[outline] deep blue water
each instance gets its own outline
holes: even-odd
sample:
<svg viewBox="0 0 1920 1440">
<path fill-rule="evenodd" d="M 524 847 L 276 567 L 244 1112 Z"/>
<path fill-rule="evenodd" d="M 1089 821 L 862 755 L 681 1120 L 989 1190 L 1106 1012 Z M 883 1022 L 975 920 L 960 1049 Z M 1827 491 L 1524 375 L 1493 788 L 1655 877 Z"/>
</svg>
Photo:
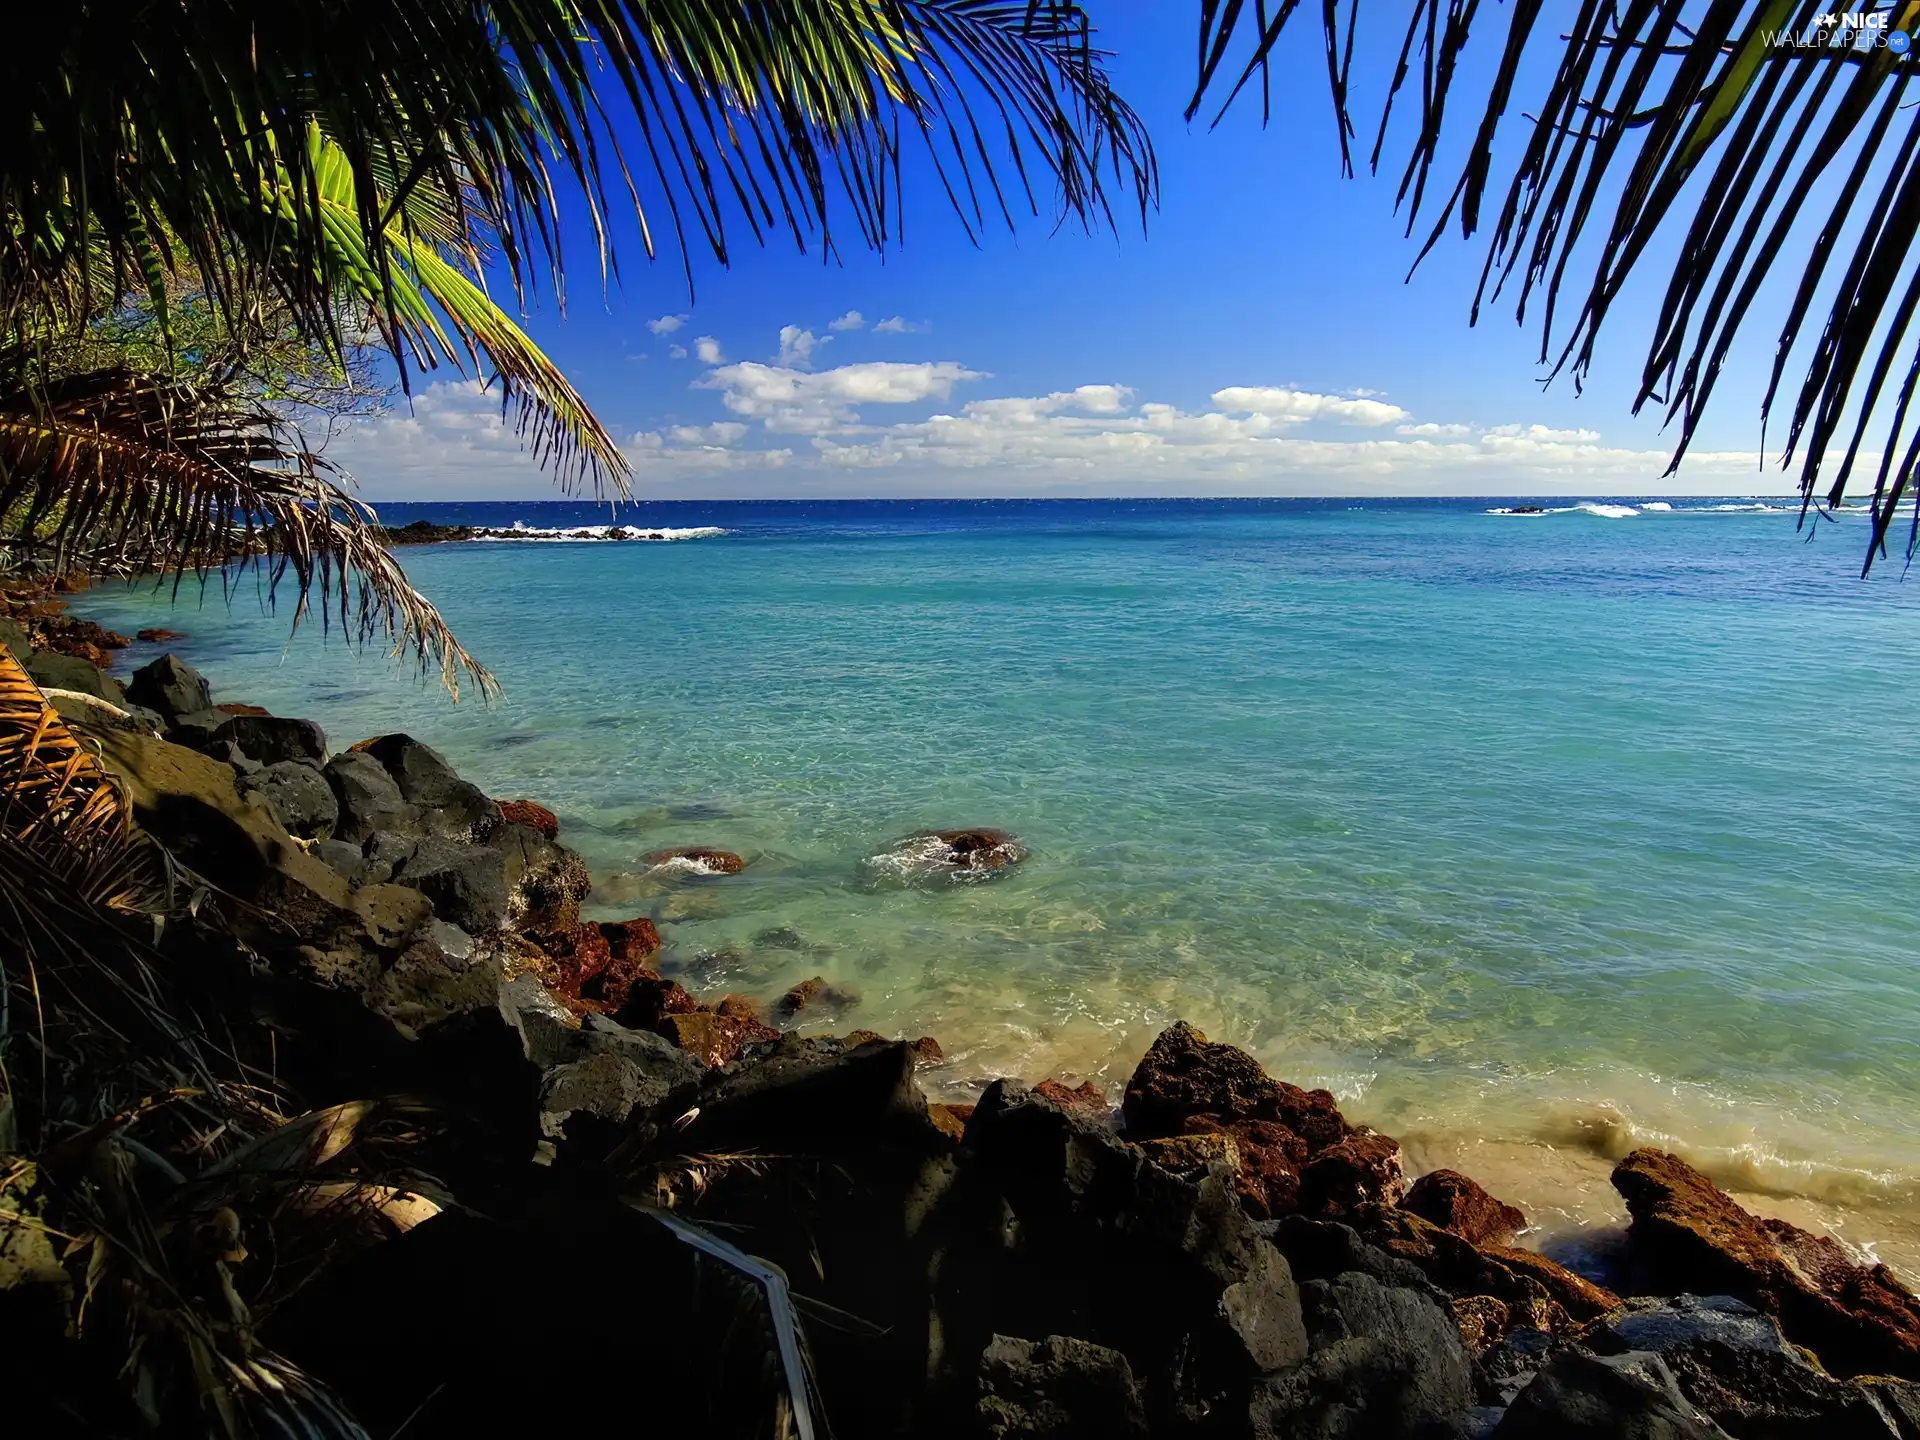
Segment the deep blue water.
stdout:
<svg viewBox="0 0 1920 1440">
<path fill-rule="evenodd" d="M 1682 1148 L 1731 1184 L 1910 1256 L 1920 1167 L 1920 909 L 1909 862 L 1920 591 L 1891 566 L 1861 582 L 1862 516 L 1846 514 L 1807 543 L 1790 508 L 1675 499 L 1668 510 L 1609 505 L 1534 516 L 1488 514 L 1495 501 L 645 503 L 621 521 L 727 533 L 675 543 L 477 543 L 403 551 L 409 572 L 506 688 L 497 706 L 451 705 L 404 669 L 261 613 L 253 598 L 174 609 L 152 591 L 94 593 L 87 611 L 120 630 L 168 622 L 223 695 L 322 720 L 337 745 L 392 728 L 422 735 L 498 795 L 543 799 L 591 863 L 606 914 L 653 913 L 689 985 L 773 994 L 815 972 L 857 989 L 863 1002 L 840 1026 L 938 1035 L 955 1059 L 933 1078 L 959 1092 L 996 1073 L 1093 1075 L 1115 1090 L 1159 1026 L 1180 1015 L 1254 1050 L 1278 1075 L 1335 1088 L 1351 1112 L 1410 1141 L 1421 1157 L 1499 1176 L 1523 1203 L 1586 1220 L 1609 1213 L 1604 1159 L 1644 1140 Z M 922 826 L 1004 826 L 1032 848 L 1028 863 L 986 885 L 912 884 L 873 859 Z M 544 527 L 604 523 L 603 506 L 392 504 L 383 518 Z M 741 877 L 690 884 L 647 872 L 639 857 L 673 842 L 718 845 L 749 857 Z"/>
</svg>

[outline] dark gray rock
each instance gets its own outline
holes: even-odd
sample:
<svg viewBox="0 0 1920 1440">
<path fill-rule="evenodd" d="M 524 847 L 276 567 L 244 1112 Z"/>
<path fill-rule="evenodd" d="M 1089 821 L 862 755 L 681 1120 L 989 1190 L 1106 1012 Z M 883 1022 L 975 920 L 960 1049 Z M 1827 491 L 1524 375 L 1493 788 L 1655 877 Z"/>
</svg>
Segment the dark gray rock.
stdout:
<svg viewBox="0 0 1920 1440">
<path fill-rule="evenodd" d="M 1838 1380 L 1807 1362 L 1797 1350 L 1737 1349 L 1712 1340 L 1671 1346 L 1662 1357 L 1687 1399 L 1732 1435 L 1760 1440 L 1899 1440 L 1899 1428 L 1880 1396 L 1859 1383 Z"/>
<path fill-rule="evenodd" d="M 313 846 L 312 853 L 330 866 L 338 873 L 351 879 L 359 872 L 364 864 L 364 857 L 360 848 L 337 839 L 323 838 Z"/>
<path fill-rule="evenodd" d="M 509 883 L 501 853 L 484 847 L 459 844 L 427 836 L 418 841 L 411 855 L 393 871 L 393 881 L 419 891 L 432 900 L 437 915 L 474 933 L 498 928 L 507 916 Z"/>
<path fill-rule="evenodd" d="M 1644 1297 L 1631 1299 L 1583 1337 L 1595 1351 L 1615 1353 L 1634 1350 L 1662 1353 L 1677 1346 L 1715 1343 L 1736 1350 L 1753 1350 L 1798 1357 L 1798 1351 L 1786 1340 L 1777 1321 L 1731 1296 L 1682 1295 L 1671 1297 Z"/>
<path fill-rule="evenodd" d="M 220 710 L 210 708 L 172 716 L 166 731 L 166 738 L 174 743 L 205 752 L 210 752 L 216 735 L 233 717 Z"/>
<path fill-rule="evenodd" d="M 365 991 L 369 1008 L 393 1021 L 405 1033 L 417 1033 L 452 1017 L 497 1008 L 504 976 L 501 957 L 494 951 L 477 946 L 469 935 L 454 925 L 436 921 L 428 923 Z"/>
<path fill-rule="evenodd" d="M 1862 1388 L 1878 1400 L 1883 1410 L 1894 1419 L 1901 1440 L 1920 1440 L 1920 1384 L 1902 1379 L 1890 1377 L 1872 1377 L 1859 1382 Z"/>
<path fill-rule="evenodd" d="M 679 1097 L 690 1097 L 700 1084 L 706 1067 L 695 1057 L 656 1034 L 627 1030 L 600 1016 L 592 1016 L 573 1036 L 569 1049 L 575 1057 L 546 1069 L 541 1090 L 541 1127 L 548 1137 L 560 1137 L 571 1114 L 584 1112 L 611 1123 L 624 1123 L 637 1113 L 652 1113 Z"/>
<path fill-rule="evenodd" d="M 269 716 L 239 715 L 231 717 L 211 735 L 214 741 L 231 741 L 250 757 L 268 765 L 283 761 L 306 761 L 318 767 L 326 762 L 327 754 L 325 735 L 320 726 L 313 721 Z"/>
<path fill-rule="evenodd" d="M 580 1025 L 576 1017 L 556 1000 L 533 974 L 519 976 L 501 987 L 497 1006 L 503 1019 L 519 1038 L 524 1055 L 537 1068 L 543 1071 L 579 1057 Z"/>
<path fill-rule="evenodd" d="M 419 811 L 405 800 L 392 776 L 376 758 L 362 751 L 345 751 L 328 761 L 323 772 L 337 799 L 339 818 L 335 833 L 343 840 L 362 845 L 380 831 L 406 831 L 418 821 Z"/>
<path fill-rule="evenodd" d="M 237 777 L 256 775 L 266 769 L 261 763 L 248 756 L 230 741 L 213 742 L 208 740 L 204 752 L 212 758 L 228 764 L 236 771 Z"/>
<path fill-rule="evenodd" d="M 65 689 L 107 700 L 117 706 L 124 705 L 125 695 L 120 685 L 88 661 L 51 651 L 34 651 L 23 666 L 31 677 L 41 688 Z"/>
<path fill-rule="evenodd" d="M 198 671 L 169 652 L 133 672 L 127 686 L 127 696 L 131 701 L 149 707 L 171 721 L 174 717 L 212 708 L 210 685 Z"/>
<path fill-rule="evenodd" d="M 1039 1342 L 995 1334 L 980 1361 L 980 1418 L 986 1435 L 996 1440 L 1146 1440 L 1149 1433 L 1141 1398 L 1125 1355 L 1072 1337 L 1050 1336 Z"/>
<path fill-rule="evenodd" d="M 265 765 L 254 772 L 240 774 L 239 783 L 242 794 L 255 790 L 265 798 L 275 816 L 289 833 L 306 839 L 325 838 L 333 832 L 338 818 L 338 805 L 333 791 L 319 769 L 310 763 L 288 760 Z"/>
<path fill-rule="evenodd" d="M 465 843 L 487 839 L 503 822 L 498 807 L 480 788 L 461 778 L 437 751 L 405 734 L 389 734 L 363 743 L 355 749 L 371 756 L 385 768 L 405 800 L 420 810 L 419 825 L 428 833 Z"/>
<path fill-rule="evenodd" d="M 1365 1273 L 1353 1272 L 1330 1280 L 1310 1281 L 1299 1287 L 1312 1351 L 1304 1363 L 1266 1379 L 1256 1388 L 1249 1413 L 1257 1440 L 1337 1440 L 1364 1435 L 1372 1440 L 1416 1440 L 1461 1434 L 1473 1398 L 1469 1360 L 1449 1313 L 1422 1292 L 1383 1285 Z"/>
<path fill-rule="evenodd" d="M 418 848 L 419 842 L 416 837 L 391 831 L 382 831 L 373 835 L 363 846 L 364 866 L 352 877 L 356 885 L 378 884 L 392 881 L 395 875 L 413 856 Z"/>
<path fill-rule="evenodd" d="M 1659 1356 L 1641 1352 L 1601 1358 L 1577 1349 L 1563 1349 L 1550 1357 L 1532 1382 L 1517 1396 L 1494 1434 L 1495 1440 L 1727 1440 L 1726 1432 L 1695 1408 L 1680 1392 L 1673 1375 Z"/>
<path fill-rule="evenodd" d="M 1462 1434 L 1463 1440 L 1491 1440 L 1505 1416 L 1505 1407 L 1480 1405 L 1471 1407 L 1464 1413 Z"/>
<path fill-rule="evenodd" d="M 1368 1275 L 1385 1285 L 1419 1291 L 1444 1304 L 1448 1298 L 1417 1266 L 1367 1243 L 1352 1226 L 1336 1221 L 1323 1221 L 1296 1214 L 1257 1223 L 1256 1228 L 1270 1239 L 1287 1258 L 1297 1280 L 1330 1279 L 1355 1270 Z"/>
<path fill-rule="evenodd" d="M 1504 1407 L 1531 1382 L 1557 1343 L 1553 1334 L 1529 1327 L 1516 1327 L 1474 1358 L 1475 1389 L 1484 1404 Z"/>
</svg>

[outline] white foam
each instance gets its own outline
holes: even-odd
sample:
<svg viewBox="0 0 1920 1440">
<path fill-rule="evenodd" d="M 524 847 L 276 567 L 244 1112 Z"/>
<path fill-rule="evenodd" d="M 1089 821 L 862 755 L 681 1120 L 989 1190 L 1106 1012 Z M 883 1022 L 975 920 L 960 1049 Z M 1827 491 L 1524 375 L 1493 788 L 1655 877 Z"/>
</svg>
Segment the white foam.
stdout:
<svg viewBox="0 0 1920 1440">
<path fill-rule="evenodd" d="M 1672 510 L 1673 506 L 1669 502 L 1653 501 L 1651 502 L 1643 502 L 1640 507 L 1643 512 L 1667 512 Z"/>
<path fill-rule="evenodd" d="M 1609 504 L 1594 502 L 1581 502 L 1573 508 L 1583 512 L 1606 518 L 1629 518 L 1637 516 L 1640 512 L 1635 506 Z"/>
<path fill-rule="evenodd" d="M 479 530 L 475 539 L 503 541 L 635 541 L 668 542 L 716 537 L 729 533 L 725 528 L 714 526 L 692 527 L 656 527 L 588 525 L 569 527 L 535 527 L 516 520 L 510 528 Z"/>
</svg>

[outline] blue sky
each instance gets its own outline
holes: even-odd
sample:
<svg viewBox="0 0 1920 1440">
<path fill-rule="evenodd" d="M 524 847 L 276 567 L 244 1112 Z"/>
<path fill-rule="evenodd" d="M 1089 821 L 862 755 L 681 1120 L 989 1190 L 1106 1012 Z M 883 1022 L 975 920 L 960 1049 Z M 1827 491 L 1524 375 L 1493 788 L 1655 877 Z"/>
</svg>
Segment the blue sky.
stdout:
<svg viewBox="0 0 1920 1440">
<path fill-rule="evenodd" d="M 850 228 L 836 259 L 738 243 L 730 270 L 696 255 L 691 297 L 677 254 L 647 262 L 629 216 L 615 234 L 622 280 L 603 294 L 590 250 L 570 248 L 565 316 L 543 295 L 525 323 L 633 455 L 639 497 L 986 495 L 1748 493 L 1788 488 L 1777 470 L 1757 470 L 1759 356 L 1738 356 L 1686 469 L 1663 482 L 1664 442 L 1653 419 L 1628 414 L 1651 297 L 1643 284 L 1615 313 L 1587 392 L 1539 384 L 1538 328 L 1517 329 L 1509 307 L 1466 325 L 1483 242 L 1443 241 L 1408 285 L 1401 283 L 1416 252 L 1393 213 L 1393 178 L 1342 179 L 1312 16 L 1303 14 L 1276 82 L 1273 122 L 1261 129 L 1257 104 L 1244 103 L 1216 130 L 1181 120 L 1194 69 L 1194 5 L 1163 0 L 1093 0 L 1117 87 L 1144 116 L 1159 152 L 1163 200 L 1142 231 L 1127 218 L 1118 235 L 1052 229 L 1046 215 L 970 243 L 924 163 L 908 167 L 905 240 L 881 258 L 853 247 Z M 414 397 L 338 442 L 336 453 L 371 499 L 544 498 L 555 492 L 498 421 L 497 402 L 441 373 L 416 380 Z M 1355 63 L 1363 155 L 1400 35 L 1364 32 Z M 1500 30 L 1477 36 L 1478 64 L 1490 62 Z M 1478 100 L 1470 68 L 1460 93 Z"/>
</svg>

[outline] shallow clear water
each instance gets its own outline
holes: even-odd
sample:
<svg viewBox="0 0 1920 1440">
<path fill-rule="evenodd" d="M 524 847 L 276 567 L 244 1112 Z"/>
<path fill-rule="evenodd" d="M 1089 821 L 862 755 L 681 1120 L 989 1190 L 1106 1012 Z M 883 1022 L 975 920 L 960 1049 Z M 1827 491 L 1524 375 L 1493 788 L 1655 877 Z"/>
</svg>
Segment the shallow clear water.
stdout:
<svg viewBox="0 0 1920 1440">
<path fill-rule="evenodd" d="M 948 502 L 641 505 L 623 521 L 729 532 L 678 543 L 479 543 L 404 551 L 409 571 L 507 688 L 498 706 L 451 705 L 384 661 L 261 614 L 252 599 L 173 608 L 152 591 L 94 591 L 81 609 L 119 630 L 170 623 L 220 695 L 322 720 L 336 746 L 394 728 L 424 737 L 496 794 L 544 800 L 592 866 L 604 914 L 653 913 L 689 986 L 773 994 L 815 972 L 857 990 L 862 1003 L 836 1026 L 939 1036 L 952 1062 L 933 1078 L 959 1092 L 995 1074 L 1095 1076 L 1114 1093 L 1159 1026 L 1178 1016 L 1251 1049 L 1279 1076 L 1334 1088 L 1351 1114 L 1409 1140 L 1416 1163 L 1459 1163 L 1543 1214 L 1586 1222 L 1615 1213 L 1604 1160 L 1646 1140 L 1684 1150 L 1729 1184 L 1912 1264 L 1919 1257 L 1920 907 L 1906 864 L 1920 591 L 1886 571 L 1856 579 L 1864 523 L 1851 515 L 1804 545 L 1792 513 L 1678 499 L 1669 510 L 1489 515 L 1490 502 Z M 1003 826 L 1032 848 L 1031 860 L 986 884 L 904 884 L 868 862 L 913 830 L 962 825 Z M 556 526 L 603 518 L 592 506 L 387 506 L 386 519 Z M 669 883 L 645 873 L 644 852 L 687 842 L 738 850 L 749 868 L 731 879 Z"/>
</svg>

